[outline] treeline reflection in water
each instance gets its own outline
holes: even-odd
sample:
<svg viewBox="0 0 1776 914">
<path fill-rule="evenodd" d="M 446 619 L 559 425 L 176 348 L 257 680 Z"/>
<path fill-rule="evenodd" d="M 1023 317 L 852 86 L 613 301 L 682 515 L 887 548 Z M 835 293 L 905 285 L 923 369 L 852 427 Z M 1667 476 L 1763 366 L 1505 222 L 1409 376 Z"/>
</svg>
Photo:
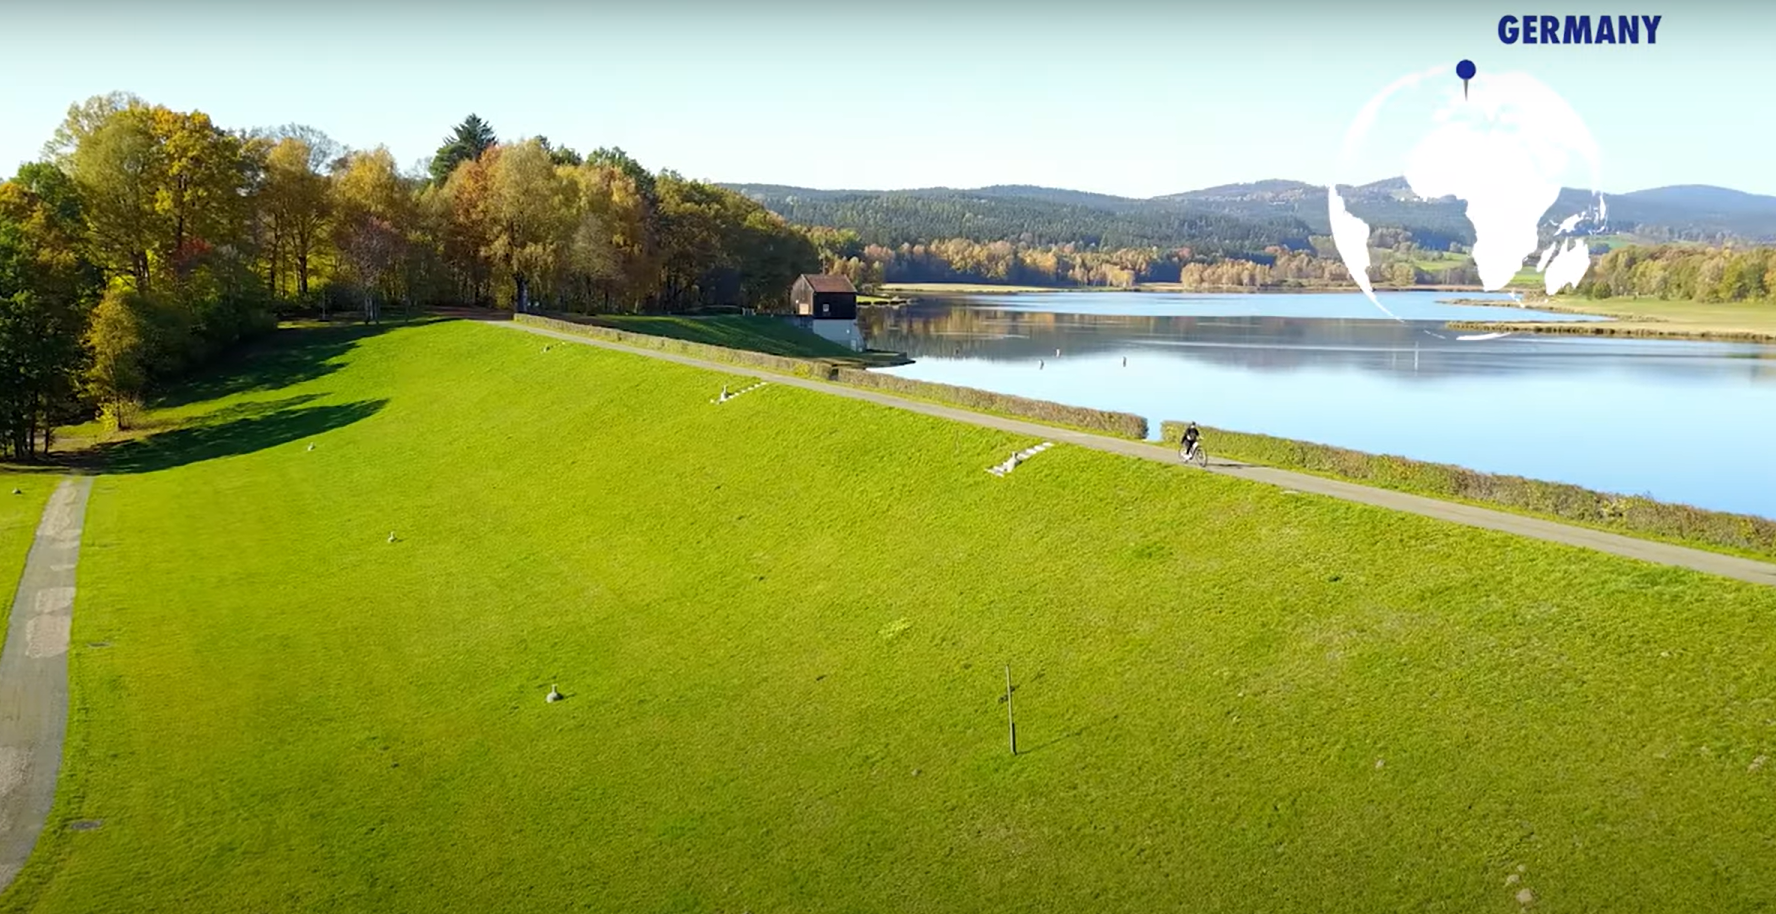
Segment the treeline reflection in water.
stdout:
<svg viewBox="0 0 1776 914">
<path fill-rule="evenodd" d="M 1346 367 L 1432 378 L 1538 372 L 1617 371 L 1630 362 L 1637 370 L 1681 376 L 1735 374 L 1748 379 L 1776 380 L 1776 346 L 1606 337 L 1512 335 L 1498 339 L 1462 340 L 1440 322 L 1343 319 L 1306 319 L 1269 316 L 1156 316 L 1083 314 L 928 305 L 898 309 L 866 309 L 858 319 L 870 347 L 906 352 L 912 359 L 979 359 L 1008 362 L 1052 361 L 1058 348 L 1064 357 L 1111 356 L 1182 358 L 1257 371 L 1288 371 L 1309 367 Z"/>
</svg>

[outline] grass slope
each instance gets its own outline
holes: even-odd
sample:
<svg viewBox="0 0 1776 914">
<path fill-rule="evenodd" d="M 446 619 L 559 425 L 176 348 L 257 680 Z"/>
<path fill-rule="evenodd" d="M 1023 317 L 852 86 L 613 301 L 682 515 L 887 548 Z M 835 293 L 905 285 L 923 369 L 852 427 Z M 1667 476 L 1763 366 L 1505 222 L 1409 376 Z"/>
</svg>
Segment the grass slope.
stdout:
<svg viewBox="0 0 1776 914">
<path fill-rule="evenodd" d="M 1776 897 L 1776 685 L 1776 591 L 1063 446 L 999 479 L 982 471 L 1027 439 L 773 385 L 717 407 L 708 400 L 730 377 L 586 346 L 537 347 L 535 337 L 465 321 L 367 333 L 283 331 L 265 369 L 196 383 L 180 408 L 195 424 L 123 451 L 92 493 L 75 618 L 71 739 L 51 824 L 0 911 L 1139 911 L 1516 910 L 1526 888 L 1544 910 L 1745 910 Z M 1007 661 L 1016 680 L 1021 756 L 1007 754 L 1002 695 Z M 545 705 L 551 682 L 570 697 Z"/>
<path fill-rule="evenodd" d="M 26 559 L 45 505 L 58 480 L 56 475 L 27 471 L 15 471 L 0 467 L 0 649 L 4 644 L 9 616 Z M 16 488 L 21 494 L 12 494 Z"/>
<path fill-rule="evenodd" d="M 760 316 L 718 316 L 706 317 L 635 315 L 599 315 L 591 322 L 615 329 L 782 356 L 811 358 L 828 357 L 844 359 L 856 358 L 858 354 L 848 348 L 776 317 Z"/>
</svg>

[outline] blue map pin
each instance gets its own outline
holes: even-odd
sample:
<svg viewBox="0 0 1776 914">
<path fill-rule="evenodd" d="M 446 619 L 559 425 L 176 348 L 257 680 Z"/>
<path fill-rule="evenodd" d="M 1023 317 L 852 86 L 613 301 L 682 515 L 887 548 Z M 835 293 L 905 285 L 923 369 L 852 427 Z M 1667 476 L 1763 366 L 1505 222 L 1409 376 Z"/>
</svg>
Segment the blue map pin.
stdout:
<svg viewBox="0 0 1776 914">
<path fill-rule="evenodd" d="M 1462 79 L 1464 86 L 1464 101 L 1468 95 L 1468 83 L 1475 75 L 1477 71 L 1475 64 L 1472 61 L 1464 59 L 1457 64 L 1456 71 L 1458 77 Z"/>
</svg>

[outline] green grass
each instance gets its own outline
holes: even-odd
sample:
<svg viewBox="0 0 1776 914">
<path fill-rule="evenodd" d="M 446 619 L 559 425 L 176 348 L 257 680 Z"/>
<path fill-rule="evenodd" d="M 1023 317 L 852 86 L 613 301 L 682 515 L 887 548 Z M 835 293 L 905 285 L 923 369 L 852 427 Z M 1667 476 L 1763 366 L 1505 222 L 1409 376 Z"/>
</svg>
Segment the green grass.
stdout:
<svg viewBox="0 0 1776 914">
<path fill-rule="evenodd" d="M 853 359 L 859 357 L 857 352 L 779 318 L 764 316 L 724 316 L 702 317 L 634 315 L 599 315 L 591 319 L 592 323 L 620 330 L 787 357 Z"/>
<path fill-rule="evenodd" d="M 1776 302 L 1764 301 L 1736 302 L 1704 302 L 1656 299 L 1627 298 L 1591 299 L 1568 295 L 1556 298 L 1552 303 L 1567 309 L 1614 317 L 1625 321 L 1647 323 L 1666 323 L 1687 328 L 1743 330 L 1776 333 Z"/>
<path fill-rule="evenodd" d="M 1063 445 L 998 479 L 982 470 L 1028 440 L 775 384 L 717 408 L 707 400 L 733 377 L 588 346 L 537 347 L 534 335 L 463 321 L 371 332 L 280 331 L 265 370 L 203 379 L 174 400 L 188 425 L 120 450 L 91 496 L 71 657 L 74 710 L 56 809 L 33 858 L 0 911 L 1152 911 L 1520 911 L 1513 893 L 1527 886 L 1545 910 L 1747 910 L 1776 897 L 1776 766 L 1757 761 L 1776 754 L 1776 591 Z M 1004 664 L 1016 678 L 1021 756 L 1005 751 Z M 551 682 L 570 698 L 544 704 Z"/>
<path fill-rule="evenodd" d="M 58 480 L 56 475 L 29 470 L 14 470 L 0 465 L 0 649 L 4 644 L 9 615 L 26 559 L 45 505 Z M 11 494 L 18 488 L 20 495 Z"/>
</svg>

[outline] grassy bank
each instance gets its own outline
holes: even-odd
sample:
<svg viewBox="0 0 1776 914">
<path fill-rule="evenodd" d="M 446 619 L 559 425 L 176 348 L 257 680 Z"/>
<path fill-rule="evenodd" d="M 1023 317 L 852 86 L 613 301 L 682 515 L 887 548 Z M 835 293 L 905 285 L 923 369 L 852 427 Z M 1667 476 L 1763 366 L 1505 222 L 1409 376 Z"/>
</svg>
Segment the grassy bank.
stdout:
<svg viewBox="0 0 1776 914">
<path fill-rule="evenodd" d="M 59 479 L 58 475 L 30 470 L 12 470 L 0 465 L 0 647 L 4 644 L 9 614 L 26 560 L 42 511 Z"/>
<path fill-rule="evenodd" d="M 1525 299 L 1524 307 L 1538 310 L 1595 315 L 1613 318 L 1610 323 L 1522 322 L 1451 322 L 1451 329 L 1510 330 L 1535 333 L 1759 342 L 1776 342 L 1776 304 L 1764 302 L 1714 303 L 1627 298 L 1589 299 L 1567 295 L 1548 298 Z"/>
<path fill-rule="evenodd" d="M 1210 454 L 1254 463 L 1336 477 L 1375 486 L 1510 510 L 1621 533 L 1765 559 L 1776 559 L 1776 521 L 1589 490 L 1576 486 L 1480 472 L 1464 468 L 1262 435 L 1203 428 Z M 1176 447 L 1185 424 L 1165 421 L 1161 427 L 1162 440 Z"/>
<path fill-rule="evenodd" d="M 776 316 L 722 316 L 700 317 L 643 315 L 599 315 L 588 317 L 557 314 L 553 317 L 622 331 L 786 357 L 830 360 L 837 363 L 865 366 L 901 362 L 891 353 L 865 353 L 854 351 Z"/>
<path fill-rule="evenodd" d="M 1776 680 L 1776 591 L 1096 452 L 1060 446 L 999 479 L 981 470 L 1031 440 L 776 384 L 718 408 L 707 397 L 734 377 L 628 355 L 459 322 L 345 336 L 338 330 L 276 335 L 286 372 L 222 377 L 185 393 L 178 427 L 120 451 L 92 494 L 73 639 L 71 736 L 52 822 L 0 910 L 21 912 L 426 911 L 1147 911 L 1176 901 L 1196 911 L 1518 910 L 1521 890 L 1552 910 L 1749 910 L 1776 895 L 1771 682 Z M 1006 751 L 1005 664 L 1017 682 L 1019 756 Z"/>
<path fill-rule="evenodd" d="M 713 361 L 724 362 L 825 381 L 889 390 L 901 395 L 1004 416 L 1028 419 L 1053 425 L 1141 440 L 1147 437 L 1147 419 L 1132 414 L 1085 408 L 975 389 L 867 372 L 854 362 L 828 358 L 814 359 L 792 358 L 682 340 L 631 333 L 584 322 L 520 314 L 514 320 L 532 326 Z"/>
</svg>

